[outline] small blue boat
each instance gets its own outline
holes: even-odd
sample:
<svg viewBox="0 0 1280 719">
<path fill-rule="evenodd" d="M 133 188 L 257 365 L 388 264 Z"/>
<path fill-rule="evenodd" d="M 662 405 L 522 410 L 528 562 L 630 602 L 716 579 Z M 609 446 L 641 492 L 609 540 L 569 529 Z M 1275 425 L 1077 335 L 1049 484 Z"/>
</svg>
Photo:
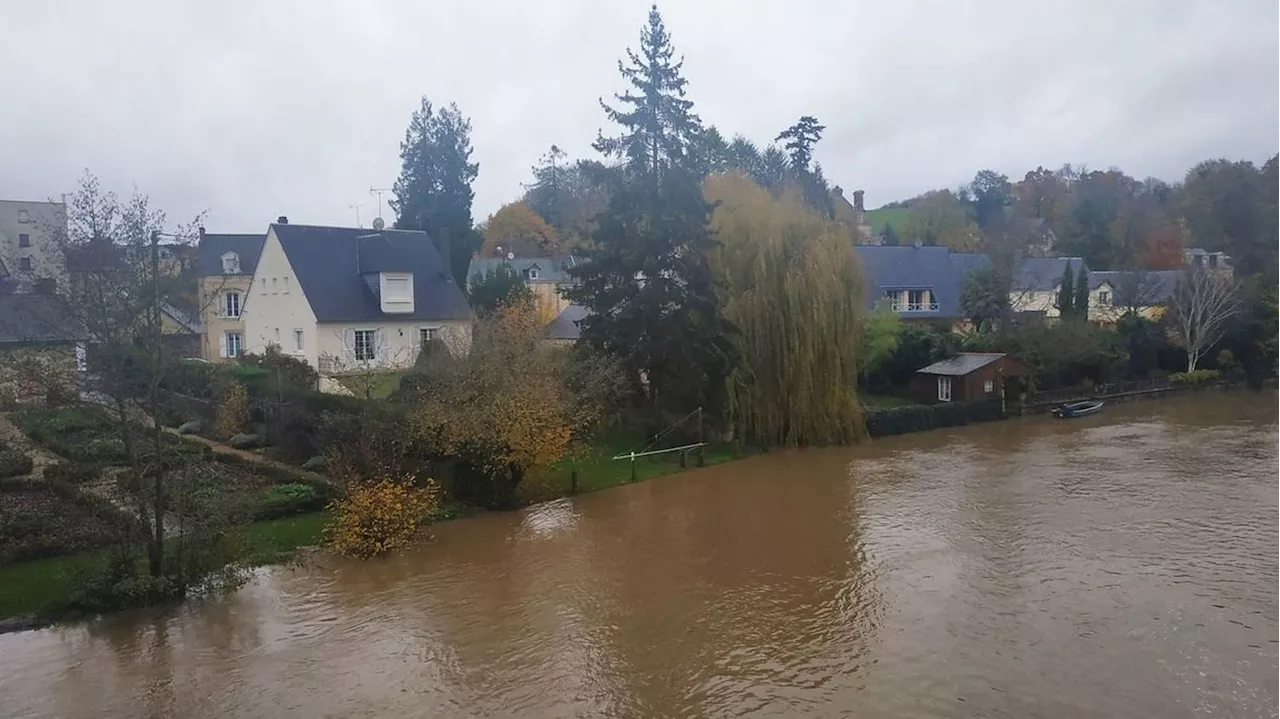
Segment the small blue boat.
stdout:
<svg viewBox="0 0 1280 719">
<path fill-rule="evenodd" d="M 1072 418 L 1086 416 L 1094 414 L 1100 411 L 1104 403 L 1099 400 L 1086 400 L 1062 404 L 1052 410 L 1052 413 L 1059 418 Z"/>
</svg>

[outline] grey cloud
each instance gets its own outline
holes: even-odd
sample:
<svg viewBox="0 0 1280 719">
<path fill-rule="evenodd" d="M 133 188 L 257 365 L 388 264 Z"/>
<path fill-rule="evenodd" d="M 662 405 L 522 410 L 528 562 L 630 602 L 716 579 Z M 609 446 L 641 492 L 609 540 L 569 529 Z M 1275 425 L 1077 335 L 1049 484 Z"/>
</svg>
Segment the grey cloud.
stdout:
<svg viewBox="0 0 1280 719">
<path fill-rule="evenodd" d="M 0 198 L 40 198 L 70 191 L 86 166 L 119 191 L 136 185 L 177 220 L 208 208 L 210 226 L 225 231 L 254 230 L 282 213 L 307 222 L 348 224 L 358 202 L 366 223 L 375 209 L 370 186 L 389 187 L 398 171 L 398 146 L 410 113 L 423 93 L 438 103 L 455 102 L 473 119 L 476 157 L 482 166 L 475 190 L 478 220 L 517 194 L 537 158 L 553 142 L 582 158 L 604 120 L 596 99 L 622 89 L 615 62 L 638 38 L 647 2 L 282 2 L 181 3 L 137 0 L 133 2 L 6 3 L 2 23 L 15 29 L 0 46 L 0 84 L 9 100 L 0 118 Z M 1177 179 L 1193 162 L 1216 156 L 1262 160 L 1277 152 L 1280 87 L 1277 5 L 1261 0 L 1216 4 L 1197 2 L 842 2 L 747 3 L 667 2 L 661 8 L 686 65 L 691 94 L 704 121 L 764 143 L 802 114 L 814 114 L 829 127 L 816 155 L 833 183 L 866 189 L 872 205 L 963 182 L 984 166 L 1017 175 L 1038 165 L 1119 166 L 1134 175 Z"/>
</svg>

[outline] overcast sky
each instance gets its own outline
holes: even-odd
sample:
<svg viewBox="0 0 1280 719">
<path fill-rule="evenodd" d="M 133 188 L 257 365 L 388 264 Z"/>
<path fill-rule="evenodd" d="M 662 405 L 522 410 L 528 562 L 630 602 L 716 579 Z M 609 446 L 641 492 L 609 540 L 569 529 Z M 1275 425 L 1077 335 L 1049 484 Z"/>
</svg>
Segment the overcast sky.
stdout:
<svg viewBox="0 0 1280 719">
<path fill-rule="evenodd" d="M 456 102 L 473 121 L 474 158 L 480 163 L 474 211 L 477 221 L 519 194 L 532 165 L 553 142 L 575 157 L 595 157 L 589 145 L 604 121 L 597 99 L 623 89 L 615 61 L 638 40 L 648 2 L 611 0 L 334 2 L 328 0 L 183 2 L 171 0 L 95 2 L 0 0 L 0 80 L 7 100 L 0 107 L 0 199 L 42 199 L 73 190 L 84 167 L 122 194 L 137 186 L 176 221 L 207 209 L 210 231 L 256 231 L 282 213 L 299 223 L 354 225 L 356 202 L 366 227 L 377 208 L 370 187 L 390 187 L 399 170 L 398 147 L 411 112 L 424 94 L 437 103 Z M 866 190 L 868 207 L 961 183 L 986 166 L 1018 178 L 1028 169 L 1072 163 L 1176 180 L 1198 160 L 1217 156 L 1261 162 L 1278 151 L 1280 128 L 1277 1 L 1190 2 L 1155 0 L 960 2 L 815 0 L 767 2 L 668 0 L 659 6 L 685 64 L 690 96 L 704 121 L 764 143 L 803 114 L 814 114 L 828 129 L 815 154 L 833 184 Z"/>
</svg>

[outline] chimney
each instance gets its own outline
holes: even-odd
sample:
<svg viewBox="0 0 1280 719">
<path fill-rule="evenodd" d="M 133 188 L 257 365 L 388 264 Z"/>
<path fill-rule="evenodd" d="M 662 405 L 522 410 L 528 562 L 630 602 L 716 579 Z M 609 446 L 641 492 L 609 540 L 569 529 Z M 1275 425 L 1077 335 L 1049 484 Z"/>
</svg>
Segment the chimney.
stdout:
<svg viewBox="0 0 1280 719">
<path fill-rule="evenodd" d="M 864 203 L 864 190 L 857 190 L 853 192 L 854 199 L 853 206 L 855 211 L 860 213 L 865 212 Z"/>
<path fill-rule="evenodd" d="M 205 226 L 201 225 L 198 228 L 198 236 L 200 240 L 204 239 L 206 232 Z"/>
<path fill-rule="evenodd" d="M 277 224 L 287 225 L 289 223 L 288 216 L 282 215 L 277 218 Z"/>
</svg>

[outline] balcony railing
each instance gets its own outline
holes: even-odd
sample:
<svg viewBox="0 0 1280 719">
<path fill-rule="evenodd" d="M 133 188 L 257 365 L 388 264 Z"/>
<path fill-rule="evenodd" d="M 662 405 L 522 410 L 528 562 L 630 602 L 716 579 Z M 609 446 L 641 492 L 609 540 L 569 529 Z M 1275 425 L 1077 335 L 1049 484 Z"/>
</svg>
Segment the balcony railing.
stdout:
<svg viewBox="0 0 1280 719">
<path fill-rule="evenodd" d="M 938 311 L 938 303 L 934 302 L 907 303 L 897 302 L 891 303 L 891 310 L 897 312 L 934 312 Z"/>
</svg>

